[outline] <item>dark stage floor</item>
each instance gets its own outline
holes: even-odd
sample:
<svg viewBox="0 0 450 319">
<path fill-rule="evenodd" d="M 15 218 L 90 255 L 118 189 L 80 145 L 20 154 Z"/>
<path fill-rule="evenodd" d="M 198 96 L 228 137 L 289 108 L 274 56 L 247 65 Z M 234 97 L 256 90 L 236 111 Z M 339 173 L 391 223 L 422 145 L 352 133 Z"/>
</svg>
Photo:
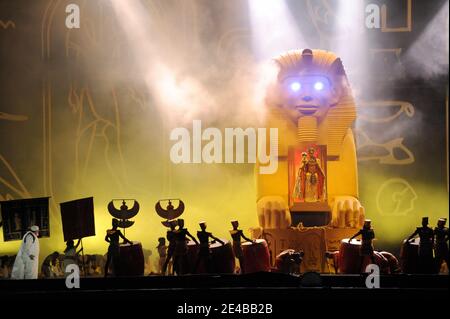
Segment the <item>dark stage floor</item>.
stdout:
<svg viewBox="0 0 450 319">
<path fill-rule="evenodd" d="M 388 275 L 380 277 L 380 289 L 369 289 L 365 287 L 366 276 L 360 275 L 329 275 L 293 276 L 275 273 L 255 273 L 244 275 L 200 275 L 129 277 L 113 278 L 82 278 L 80 282 L 80 288 L 67 289 L 64 279 L 55 279 L 23 280 L 19 281 L 5 280 L 0 280 L 0 300 L 32 298 L 37 299 L 60 299 L 101 300 L 128 299 L 169 303 L 184 300 L 188 301 L 217 302 L 284 302 L 300 300 L 340 300 L 350 298 L 354 300 L 366 300 L 370 298 L 374 300 L 399 301 L 417 299 L 437 300 L 447 298 L 448 290 L 448 275 Z"/>
</svg>

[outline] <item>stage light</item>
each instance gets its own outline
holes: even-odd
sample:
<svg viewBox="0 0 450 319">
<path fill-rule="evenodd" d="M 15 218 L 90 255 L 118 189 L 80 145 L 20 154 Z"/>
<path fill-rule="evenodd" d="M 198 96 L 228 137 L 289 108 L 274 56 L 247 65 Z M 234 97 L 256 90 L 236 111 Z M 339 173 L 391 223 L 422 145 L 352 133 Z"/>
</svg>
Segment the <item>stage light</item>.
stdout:
<svg viewBox="0 0 450 319">
<path fill-rule="evenodd" d="M 366 58 L 367 58 L 368 38 L 366 34 L 364 19 L 365 5 L 365 1 L 349 1 L 339 0 L 334 23 L 334 27 L 336 34 L 330 42 L 330 49 L 338 55 L 342 60 L 346 68 L 348 77 L 353 85 L 354 92 L 358 90 L 358 84 L 367 83 L 368 66 Z"/>
<path fill-rule="evenodd" d="M 435 15 L 422 31 L 420 35 L 406 51 L 403 58 L 406 64 L 414 67 L 407 68 L 408 73 L 415 77 L 429 79 L 441 76 L 448 76 L 449 68 L 449 1 L 446 1 Z"/>
<path fill-rule="evenodd" d="M 301 88 L 301 84 L 298 82 L 294 82 L 290 84 L 290 89 L 295 92 L 298 92 Z"/>
<path fill-rule="evenodd" d="M 183 52 L 173 49 L 172 56 L 176 59 L 170 59 L 166 56 L 158 53 L 164 45 L 164 38 L 178 36 L 174 34 L 168 35 L 164 24 L 160 24 L 157 20 L 141 1 L 132 1 L 110 0 L 120 26 L 123 30 L 128 42 L 128 50 L 132 53 L 134 60 L 141 74 L 136 74 L 136 78 L 142 77 L 150 93 L 155 99 L 155 105 L 163 115 L 169 115 L 168 120 L 189 122 L 193 118 L 206 109 L 213 109 L 215 100 L 198 79 L 195 72 L 190 73 L 182 72 L 186 67 L 185 62 L 175 62 L 178 57 L 173 52 Z"/>
<path fill-rule="evenodd" d="M 323 90 L 324 86 L 325 85 L 321 82 L 319 81 L 314 84 L 314 88 L 316 91 L 320 91 Z"/>
<path fill-rule="evenodd" d="M 285 1 L 283 0 L 276 1 L 270 0 L 248 0 L 249 12 L 252 30 L 252 41 L 254 53 L 257 58 L 263 60 L 268 60 L 278 55 L 287 50 L 308 47 L 294 20 Z"/>
</svg>

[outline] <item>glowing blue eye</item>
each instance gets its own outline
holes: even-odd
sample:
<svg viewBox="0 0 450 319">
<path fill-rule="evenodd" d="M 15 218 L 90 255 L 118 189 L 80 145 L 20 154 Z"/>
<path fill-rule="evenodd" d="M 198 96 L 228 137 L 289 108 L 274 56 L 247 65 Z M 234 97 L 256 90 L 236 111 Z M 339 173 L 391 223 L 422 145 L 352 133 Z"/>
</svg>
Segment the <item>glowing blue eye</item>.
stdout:
<svg viewBox="0 0 450 319">
<path fill-rule="evenodd" d="M 301 84 L 298 82 L 294 82 L 290 84 L 290 89 L 295 92 L 299 91 L 301 88 Z"/>
<path fill-rule="evenodd" d="M 324 84 L 321 82 L 316 82 L 314 85 L 314 89 L 318 91 L 320 91 L 324 88 Z"/>
</svg>

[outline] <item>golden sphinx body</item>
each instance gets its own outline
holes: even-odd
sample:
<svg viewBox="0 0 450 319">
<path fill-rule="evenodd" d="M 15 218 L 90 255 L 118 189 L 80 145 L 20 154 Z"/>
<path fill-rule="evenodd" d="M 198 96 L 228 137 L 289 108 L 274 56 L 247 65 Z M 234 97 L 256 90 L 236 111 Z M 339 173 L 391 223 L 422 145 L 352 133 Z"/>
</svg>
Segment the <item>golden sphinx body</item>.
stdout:
<svg viewBox="0 0 450 319">
<path fill-rule="evenodd" d="M 358 180 L 355 142 L 351 127 L 356 118 L 355 102 L 341 60 L 332 52 L 305 49 L 290 51 L 274 59 L 279 68 L 276 84 L 270 87 L 267 93 L 266 100 L 268 110 L 266 127 L 278 128 L 278 169 L 276 173 L 264 175 L 258 173 L 258 163 L 255 172 L 257 179 L 257 212 L 260 227 L 251 231 L 254 237 L 264 237 L 269 241 L 272 257 L 288 248 L 305 251 L 303 270 L 327 271 L 325 255 L 326 250 L 337 250 L 341 239 L 349 237 L 361 226 L 364 220 L 364 210 L 358 199 Z M 325 222 L 318 226 L 304 227 L 301 221 L 303 216 L 308 216 L 314 220 L 315 214 L 327 217 Z"/>
</svg>

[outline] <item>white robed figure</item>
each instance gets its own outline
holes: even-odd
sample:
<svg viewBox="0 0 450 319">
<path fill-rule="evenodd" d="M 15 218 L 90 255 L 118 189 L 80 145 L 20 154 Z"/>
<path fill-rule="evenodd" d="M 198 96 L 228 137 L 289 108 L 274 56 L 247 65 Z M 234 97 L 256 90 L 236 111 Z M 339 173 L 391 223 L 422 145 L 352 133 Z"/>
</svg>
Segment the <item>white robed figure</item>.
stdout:
<svg viewBox="0 0 450 319">
<path fill-rule="evenodd" d="M 38 275 L 39 253 L 39 239 L 38 241 L 39 227 L 37 226 L 32 226 L 28 232 L 23 236 L 22 243 L 16 257 L 12 271 L 11 275 L 11 279 L 37 279 Z"/>
</svg>

